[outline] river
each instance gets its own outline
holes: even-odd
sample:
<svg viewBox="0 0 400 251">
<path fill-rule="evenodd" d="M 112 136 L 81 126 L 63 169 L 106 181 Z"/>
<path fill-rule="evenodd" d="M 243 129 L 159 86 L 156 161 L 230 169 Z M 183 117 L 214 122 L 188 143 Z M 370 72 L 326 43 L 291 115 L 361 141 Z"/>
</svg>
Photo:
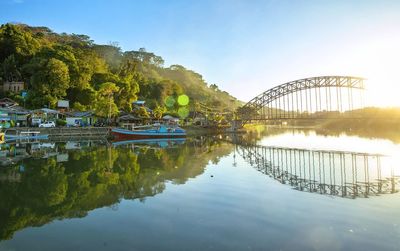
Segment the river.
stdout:
<svg viewBox="0 0 400 251">
<path fill-rule="evenodd" d="M 0 250 L 399 250 L 400 244 L 400 145 L 396 139 L 373 138 L 342 133 L 317 132 L 313 130 L 279 129 L 271 128 L 261 133 L 190 138 L 178 141 L 112 142 L 89 140 L 83 141 L 18 143 L 2 144 L 0 154 Z"/>
</svg>

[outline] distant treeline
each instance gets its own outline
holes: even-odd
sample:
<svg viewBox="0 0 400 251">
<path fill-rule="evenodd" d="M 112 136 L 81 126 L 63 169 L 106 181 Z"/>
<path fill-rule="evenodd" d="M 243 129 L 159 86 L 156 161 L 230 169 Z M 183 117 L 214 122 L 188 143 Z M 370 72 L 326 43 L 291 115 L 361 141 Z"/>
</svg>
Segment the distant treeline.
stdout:
<svg viewBox="0 0 400 251">
<path fill-rule="evenodd" d="M 26 85 L 28 92 L 25 105 L 30 108 L 37 108 L 45 106 L 54 107 L 58 99 L 68 99 L 72 107 L 78 110 L 94 110 L 100 115 L 105 115 L 111 106 L 112 114 L 117 114 L 119 110 L 132 111 L 132 101 L 139 99 L 147 101 L 147 105 L 162 111 L 176 112 L 179 106 L 177 103 L 170 102 L 168 107 L 164 107 L 166 98 L 170 96 L 176 99 L 180 94 L 186 94 L 191 99 L 189 105 L 195 106 L 196 102 L 224 111 L 235 109 L 241 103 L 226 92 L 220 90 L 216 84 L 208 85 L 201 75 L 180 65 L 172 65 L 164 68 L 164 61 L 161 57 L 142 48 L 137 51 L 122 51 L 117 43 L 105 45 L 95 44 L 87 35 L 68 34 L 64 33 L 58 34 L 46 27 L 33 27 L 23 24 L 8 24 L 0 26 L 0 82 L 13 81 L 23 81 Z M 20 93 L 6 93 L 2 96 L 8 96 L 22 102 Z"/>
</svg>

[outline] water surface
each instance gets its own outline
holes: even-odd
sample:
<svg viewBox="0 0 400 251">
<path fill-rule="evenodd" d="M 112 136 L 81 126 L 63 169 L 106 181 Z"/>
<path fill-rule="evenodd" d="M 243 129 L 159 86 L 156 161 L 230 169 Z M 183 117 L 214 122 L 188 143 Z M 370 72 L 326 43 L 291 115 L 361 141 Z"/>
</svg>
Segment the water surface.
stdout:
<svg viewBox="0 0 400 251">
<path fill-rule="evenodd" d="M 398 154 L 400 145 L 388 139 L 373 139 L 354 136 L 318 134 L 314 131 L 280 130 L 268 130 L 265 134 L 236 137 L 190 138 L 185 141 L 139 142 L 116 144 L 92 141 L 3 145 L 0 158 L 0 250 L 400 250 L 400 207 Z"/>
</svg>

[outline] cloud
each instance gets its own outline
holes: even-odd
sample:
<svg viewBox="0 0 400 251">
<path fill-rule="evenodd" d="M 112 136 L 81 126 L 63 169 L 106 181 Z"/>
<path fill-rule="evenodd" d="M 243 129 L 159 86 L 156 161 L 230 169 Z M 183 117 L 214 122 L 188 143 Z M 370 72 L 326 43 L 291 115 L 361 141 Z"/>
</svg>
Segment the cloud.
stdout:
<svg viewBox="0 0 400 251">
<path fill-rule="evenodd" d="M 20 4 L 24 3 L 24 0 L 12 0 L 12 3 L 16 4 Z"/>
</svg>

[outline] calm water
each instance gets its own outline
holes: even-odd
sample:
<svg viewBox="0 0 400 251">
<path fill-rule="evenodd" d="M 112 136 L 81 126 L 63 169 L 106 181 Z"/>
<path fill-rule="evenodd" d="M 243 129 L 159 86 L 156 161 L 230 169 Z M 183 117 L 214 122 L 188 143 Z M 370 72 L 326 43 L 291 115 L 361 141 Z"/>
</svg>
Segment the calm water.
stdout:
<svg viewBox="0 0 400 251">
<path fill-rule="evenodd" d="M 317 134 L 313 131 L 269 130 L 263 135 L 246 135 L 242 137 L 193 138 L 176 142 L 132 142 L 124 144 L 113 144 L 92 141 L 51 143 L 11 144 L 2 146 L 0 160 L 0 250 L 400 250 L 400 171 L 399 167 L 400 145 L 389 139 L 372 139 L 341 134 L 333 136 Z"/>
</svg>

